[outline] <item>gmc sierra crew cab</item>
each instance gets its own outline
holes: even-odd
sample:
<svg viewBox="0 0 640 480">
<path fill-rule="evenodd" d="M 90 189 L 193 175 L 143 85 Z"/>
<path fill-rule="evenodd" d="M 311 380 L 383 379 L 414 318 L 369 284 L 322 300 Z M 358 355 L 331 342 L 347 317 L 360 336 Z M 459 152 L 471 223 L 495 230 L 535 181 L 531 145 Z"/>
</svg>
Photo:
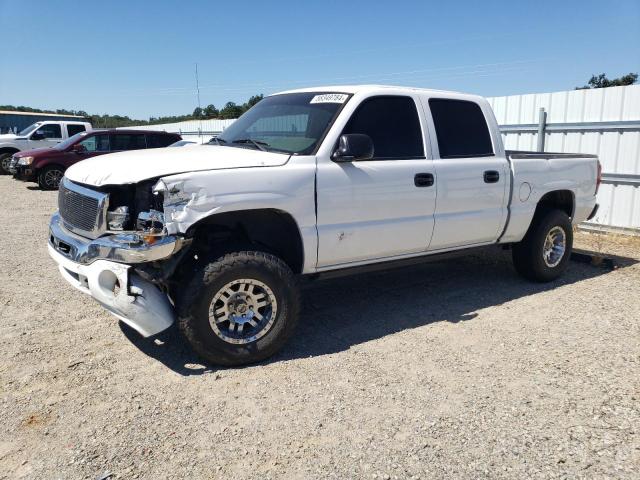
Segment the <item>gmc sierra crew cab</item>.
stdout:
<svg viewBox="0 0 640 480">
<path fill-rule="evenodd" d="M 0 135 L 0 173 L 9 174 L 9 166 L 13 155 L 21 151 L 52 147 L 78 133 L 91 130 L 92 126 L 89 122 L 71 121 L 43 121 L 35 123 L 24 129 L 17 134 L 4 134 Z"/>
<path fill-rule="evenodd" d="M 346 86 L 293 90 L 266 97 L 205 146 L 124 152 L 80 162 L 67 170 L 59 190 L 59 210 L 50 221 L 49 249 L 63 277 L 78 289 L 92 296 L 114 315 L 146 337 L 156 334 L 176 323 L 192 347 L 209 362 L 222 365 L 240 365 L 265 359 L 279 350 L 294 332 L 300 308 L 299 280 L 422 261 L 442 253 L 493 245 L 511 246 L 515 269 L 529 280 L 548 282 L 566 270 L 572 247 L 572 226 L 592 217 L 597 209 L 596 195 L 600 181 L 600 165 L 596 156 L 505 151 L 493 112 L 484 97 L 424 89 L 377 86 Z"/>
</svg>

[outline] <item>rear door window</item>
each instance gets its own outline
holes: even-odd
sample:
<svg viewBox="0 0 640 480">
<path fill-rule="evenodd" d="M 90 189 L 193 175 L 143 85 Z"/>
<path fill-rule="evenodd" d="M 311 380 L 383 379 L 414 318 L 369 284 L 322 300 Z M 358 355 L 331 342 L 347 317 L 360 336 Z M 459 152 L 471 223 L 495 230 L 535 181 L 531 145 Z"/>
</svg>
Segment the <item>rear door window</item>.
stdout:
<svg viewBox="0 0 640 480">
<path fill-rule="evenodd" d="M 433 99 L 429 99 L 429 105 L 434 122 L 440 156 L 441 159 L 452 158 L 479 157 L 490 156 L 494 154 L 490 135 L 487 123 L 483 113 L 479 105 L 470 101 L 447 99 Z"/>
<path fill-rule="evenodd" d="M 147 148 L 163 148 L 168 146 L 176 141 L 176 138 L 170 135 L 149 134 L 147 137 Z"/>
<path fill-rule="evenodd" d="M 424 151 L 421 127 L 415 102 L 412 98 L 401 96 L 376 96 L 365 100 L 359 105 L 343 131 L 343 134 L 358 133 L 367 135 L 372 139 L 374 147 L 374 159 L 405 159 L 424 158 Z"/>
<path fill-rule="evenodd" d="M 78 133 L 86 131 L 86 129 L 84 125 L 74 124 L 68 124 L 67 127 L 68 136 L 70 137 Z"/>
<path fill-rule="evenodd" d="M 111 150 L 131 150 L 142 149 L 146 148 L 146 142 L 144 134 L 111 134 Z"/>
</svg>

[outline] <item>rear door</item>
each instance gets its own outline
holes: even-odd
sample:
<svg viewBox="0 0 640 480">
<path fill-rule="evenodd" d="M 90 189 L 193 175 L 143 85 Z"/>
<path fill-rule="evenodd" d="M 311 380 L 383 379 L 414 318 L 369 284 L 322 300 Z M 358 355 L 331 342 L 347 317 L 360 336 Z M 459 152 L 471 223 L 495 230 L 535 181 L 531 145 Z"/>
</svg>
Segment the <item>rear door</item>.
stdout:
<svg viewBox="0 0 640 480">
<path fill-rule="evenodd" d="M 508 166 L 499 138 L 492 138 L 486 116 L 491 112 L 485 112 L 480 104 L 472 101 L 448 98 L 427 98 L 422 99 L 437 141 L 433 142 L 434 165 L 436 174 L 437 198 L 434 231 L 429 250 L 435 250 L 493 242 L 498 238 L 506 215 L 505 201 L 510 180 Z"/>
<path fill-rule="evenodd" d="M 328 267 L 362 261 L 380 259 L 424 252 L 427 248 L 432 233 L 435 202 L 435 189 L 432 184 L 422 179 L 433 179 L 433 162 L 426 156 L 423 123 L 424 118 L 419 115 L 419 99 L 406 95 L 386 95 L 365 98 L 354 111 L 341 134 L 356 133 L 365 134 L 372 138 L 375 154 L 372 160 L 335 163 L 329 155 L 318 157 L 317 184 L 318 267 Z"/>
</svg>

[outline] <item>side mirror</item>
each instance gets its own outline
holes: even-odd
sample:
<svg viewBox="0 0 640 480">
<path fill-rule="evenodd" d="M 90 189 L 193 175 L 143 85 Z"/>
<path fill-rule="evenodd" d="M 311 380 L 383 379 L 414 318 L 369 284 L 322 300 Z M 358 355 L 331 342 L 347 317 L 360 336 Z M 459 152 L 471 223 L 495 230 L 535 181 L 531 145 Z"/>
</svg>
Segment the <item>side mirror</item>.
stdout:
<svg viewBox="0 0 640 480">
<path fill-rule="evenodd" d="M 368 160 L 374 157 L 374 146 L 370 137 L 365 134 L 345 134 L 340 137 L 338 147 L 331 157 L 336 162 L 348 162 L 360 160 Z"/>
<path fill-rule="evenodd" d="M 83 145 L 78 143 L 78 144 L 73 145 L 71 148 L 72 151 L 79 154 L 87 151 L 86 147 Z"/>
<path fill-rule="evenodd" d="M 42 140 L 46 137 L 45 136 L 43 133 L 39 132 L 35 132 L 31 135 L 30 140 L 38 141 L 36 140 Z"/>
</svg>

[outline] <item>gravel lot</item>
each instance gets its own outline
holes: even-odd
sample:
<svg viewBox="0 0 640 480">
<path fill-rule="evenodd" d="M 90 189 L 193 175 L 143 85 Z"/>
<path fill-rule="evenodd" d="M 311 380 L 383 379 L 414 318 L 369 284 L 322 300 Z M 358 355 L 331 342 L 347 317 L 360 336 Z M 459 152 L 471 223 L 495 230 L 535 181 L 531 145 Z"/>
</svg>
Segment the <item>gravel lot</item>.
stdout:
<svg viewBox="0 0 640 480">
<path fill-rule="evenodd" d="M 402 270 L 317 283 L 307 288 L 299 333 L 282 353 L 266 363 L 241 369 L 213 370 L 201 364 L 173 331 L 146 341 L 122 326 L 94 302 L 64 282 L 46 253 L 47 220 L 55 208 L 56 195 L 3 176 L 0 180 L 2 238 L 0 244 L 0 478 L 301 478 L 638 478 L 640 460 L 640 246 L 633 242 L 612 243 L 582 234 L 578 243 L 619 256 L 617 271 L 574 262 L 563 279 L 548 285 L 530 284 L 518 277 L 511 266 L 509 252 L 499 251 Z"/>
</svg>

